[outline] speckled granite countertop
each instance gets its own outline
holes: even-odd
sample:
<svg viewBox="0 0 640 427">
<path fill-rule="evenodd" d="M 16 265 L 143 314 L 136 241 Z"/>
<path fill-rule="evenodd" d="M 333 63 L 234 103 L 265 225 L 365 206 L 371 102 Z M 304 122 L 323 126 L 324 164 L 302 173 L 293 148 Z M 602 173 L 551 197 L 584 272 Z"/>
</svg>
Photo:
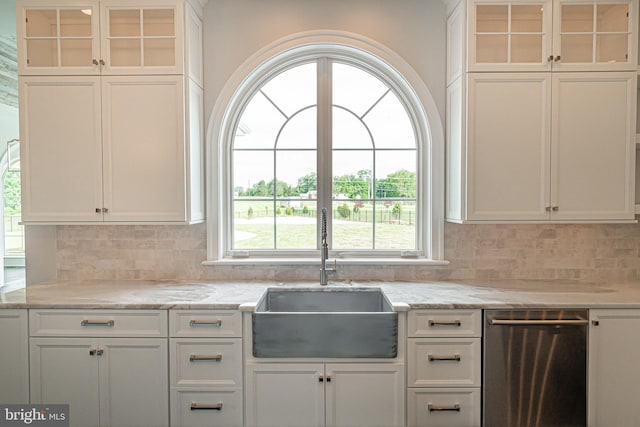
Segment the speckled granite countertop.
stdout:
<svg viewBox="0 0 640 427">
<path fill-rule="evenodd" d="M 85 281 L 44 284 L 29 286 L 25 292 L 4 293 L 0 308 L 51 308 L 162 309 L 175 308 L 198 309 L 237 309 L 243 304 L 255 304 L 268 287 L 321 288 L 317 283 L 309 282 L 283 283 L 235 281 L 201 282 L 148 281 Z M 393 304 L 408 304 L 411 309 L 440 308 L 531 308 L 565 307 L 588 308 L 640 308 L 640 283 L 580 283 L 561 281 L 513 281 L 480 283 L 440 282 L 389 282 L 364 281 L 329 283 L 329 288 L 380 287 Z"/>
</svg>

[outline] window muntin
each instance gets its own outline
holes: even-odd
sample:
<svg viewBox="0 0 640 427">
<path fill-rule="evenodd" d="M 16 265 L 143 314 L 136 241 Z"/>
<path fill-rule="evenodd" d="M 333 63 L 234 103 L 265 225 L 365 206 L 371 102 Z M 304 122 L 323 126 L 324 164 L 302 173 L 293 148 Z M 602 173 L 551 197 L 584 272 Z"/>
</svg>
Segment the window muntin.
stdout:
<svg viewBox="0 0 640 427">
<path fill-rule="evenodd" d="M 420 252 L 418 188 L 418 148 L 413 121 L 405 106 L 390 85 L 372 72 L 351 64 L 324 58 L 286 69 L 264 84 L 249 98 L 238 121 L 231 151 L 233 182 L 230 254 L 237 250 L 276 255 L 280 251 L 314 251 L 318 248 L 317 215 L 321 202 L 331 200 L 330 241 L 334 251 L 373 254 L 384 251 L 385 255 L 407 251 Z M 319 180 L 323 180 L 331 195 L 318 195 Z M 327 118 L 317 112 L 327 111 L 327 102 L 332 104 Z M 320 158 L 331 163 L 330 167 L 317 164 Z M 320 61 L 327 61 L 328 67 L 319 66 Z M 326 135 L 322 141 L 317 140 L 317 134 Z M 324 126 L 327 131 L 318 131 L 318 126 Z"/>
</svg>

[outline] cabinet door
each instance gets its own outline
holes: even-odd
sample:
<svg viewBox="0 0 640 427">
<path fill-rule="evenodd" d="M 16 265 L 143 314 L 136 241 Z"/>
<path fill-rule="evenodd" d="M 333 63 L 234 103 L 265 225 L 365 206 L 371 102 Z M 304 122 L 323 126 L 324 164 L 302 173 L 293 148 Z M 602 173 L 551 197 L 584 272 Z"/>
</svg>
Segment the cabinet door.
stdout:
<svg viewBox="0 0 640 427">
<path fill-rule="evenodd" d="M 168 76 L 119 77 L 103 77 L 104 190 L 105 221 L 185 221 L 185 142 L 183 92 L 183 77 Z"/>
<path fill-rule="evenodd" d="M 17 27 L 19 51 L 18 71 L 20 75 L 50 75 L 54 74 L 67 75 L 86 75 L 99 73 L 99 25 L 97 0 L 58 0 L 54 2 L 43 0 L 23 0 L 18 2 L 17 13 Z"/>
<path fill-rule="evenodd" d="M 404 390 L 404 365 L 384 364 L 327 364 L 326 371 L 326 427 L 403 427 L 405 418 Z"/>
<path fill-rule="evenodd" d="M 100 88 L 99 77 L 21 77 L 20 103 L 21 151 L 23 185 L 22 183 L 23 221 L 102 221 L 102 199 L 102 165 Z"/>
<path fill-rule="evenodd" d="M 551 191 L 552 218 L 558 220 L 603 220 L 634 219 L 634 188 L 636 89 L 636 73 L 610 73 L 555 73 L 553 79 L 553 109 Z"/>
<path fill-rule="evenodd" d="M 634 426 L 640 424 L 640 408 L 638 404 L 637 397 L 640 391 L 640 371 L 637 364 L 640 359 L 640 310 L 612 310 L 591 310 L 590 315 L 592 322 L 589 334 L 589 425 L 593 427 L 602 426 Z"/>
<path fill-rule="evenodd" d="M 637 69 L 637 8 L 638 4 L 637 0 L 592 0 L 586 2 L 582 0 L 559 0 L 554 6 L 554 56 L 553 69 L 561 71 L 609 70 L 630 71 Z"/>
<path fill-rule="evenodd" d="M 70 425 L 74 427 L 99 427 L 99 401 L 98 368 L 99 358 L 95 352 L 98 348 L 96 339 L 90 338 L 30 338 L 30 375 L 31 403 L 38 404 L 70 404 Z"/>
<path fill-rule="evenodd" d="M 325 422 L 325 397 L 324 368 L 323 364 L 260 364 L 245 366 L 246 392 L 245 410 L 246 414 L 245 420 L 248 427 L 323 427 Z"/>
<path fill-rule="evenodd" d="M 100 425 L 104 427 L 118 426 L 157 427 L 168 426 L 169 421 L 168 374 L 168 348 L 167 339 L 155 338 L 125 339 L 100 339 L 99 349 L 104 351 L 100 357 Z"/>
<path fill-rule="evenodd" d="M 0 310 L 0 335 L 2 342 L 0 349 L 0 402 L 7 404 L 17 404 L 29 402 L 28 342 L 28 323 L 26 310 Z"/>
<path fill-rule="evenodd" d="M 468 3 L 468 71 L 547 71 L 551 69 L 552 27 L 552 2 L 548 0 L 475 0 Z"/>
<path fill-rule="evenodd" d="M 170 0 L 159 0 L 143 5 L 133 5 L 130 0 L 103 0 L 100 4 L 101 14 L 101 51 L 105 63 L 101 70 L 103 74 L 129 75 L 134 74 L 182 74 L 184 69 L 183 60 L 183 16 L 182 1 Z"/>
<path fill-rule="evenodd" d="M 549 73 L 501 74 L 468 74 L 468 81 L 467 176 L 467 220 L 544 220 L 548 218 L 547 206 L 549 186 L 550 122 L 551 78 Z"/>
</svg>

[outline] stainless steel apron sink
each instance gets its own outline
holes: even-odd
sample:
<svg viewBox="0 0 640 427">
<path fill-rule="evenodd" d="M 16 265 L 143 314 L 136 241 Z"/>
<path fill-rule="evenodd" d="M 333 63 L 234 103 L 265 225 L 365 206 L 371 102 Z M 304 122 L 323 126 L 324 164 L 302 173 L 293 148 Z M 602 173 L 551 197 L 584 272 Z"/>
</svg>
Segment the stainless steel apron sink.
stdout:
<svg viewBox="0 0 640 427">
<path fill-rule="evenodd" d="M 252 315 L 253 337 L 253 356 L 260 358 L 392 358 L 397 356 L 398 315 L 382 291 L 376 288 L 356 288 L 342 289 L 328 288 L 312 289 L 270 288 L 265 293 Z"/>
</svg>

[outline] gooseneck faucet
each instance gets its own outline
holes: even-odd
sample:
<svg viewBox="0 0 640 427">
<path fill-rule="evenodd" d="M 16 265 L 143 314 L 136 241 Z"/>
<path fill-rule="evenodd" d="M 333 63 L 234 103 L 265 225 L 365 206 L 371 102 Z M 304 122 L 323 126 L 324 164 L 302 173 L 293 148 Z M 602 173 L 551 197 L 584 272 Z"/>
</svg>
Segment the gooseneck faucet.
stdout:
<svg viewBox="0 0 640 427">
<path fill-rule="evenodd" d="M 336 265 L 332 268 L 326 268 L 326 262 L 328 258 L 327 228 L 327 212 L 326 208 L 322 208 L 321 213 L 321 258 L 320 281 L 320 285 L 324 286 L 328 284 L 328 274 L 336 271 Z"/>
</svg>

